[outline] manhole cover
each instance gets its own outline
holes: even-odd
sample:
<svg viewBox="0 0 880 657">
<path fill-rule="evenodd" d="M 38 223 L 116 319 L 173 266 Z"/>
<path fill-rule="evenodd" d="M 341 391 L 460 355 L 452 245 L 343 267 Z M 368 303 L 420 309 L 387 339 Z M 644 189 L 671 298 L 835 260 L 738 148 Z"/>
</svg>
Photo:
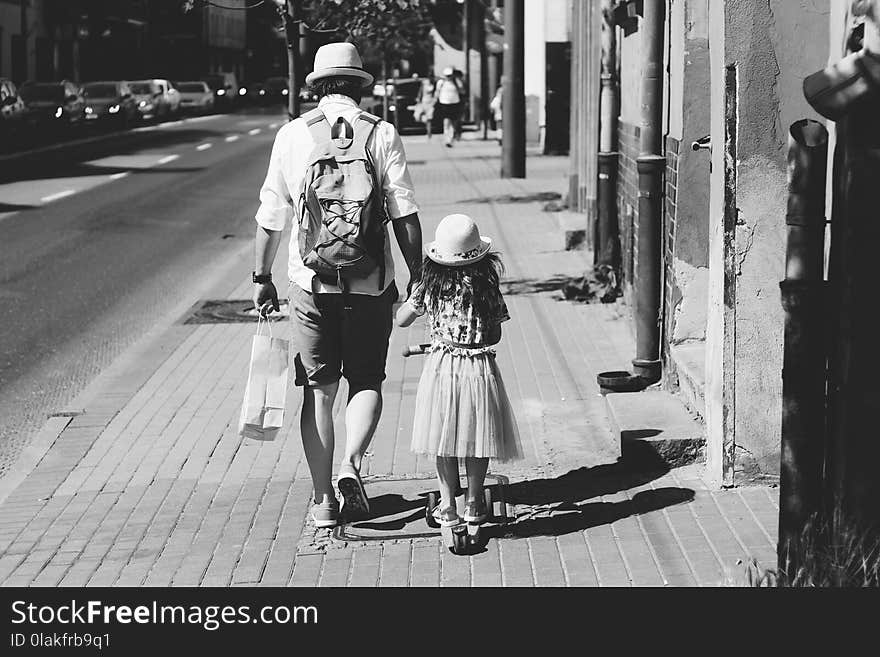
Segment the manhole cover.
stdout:
<svg viewBox="0 0 880 657">
<path fill-rule="evenodd" d="M 423 479 L 405 479 L 365 480 L 364 485 L 371 504 L 371 517 L 365 520 L 337 526 L 332 533 L 333 538 L 340 541 L 372 541 L 440 537 L 440 530 L 431 528 L 427 524 L 425 518 L 425 508 L 427 495 L 432 491 L 437 491 L 436 479 L 432 477 Z M 500 475 L 486 474 L 486 486 L 505 485 L 509 482 L 506 477 Z"/>
<path fill-rule="evenodd" d="M 208 300 L 198 302 L 187 314 L 181 323 L 186 324 L 251 323 L 257 321 L 258 315 L 251 300 Z M 279 321 L 286 320 L 289 316 L 289 307 L 287 299 L 279 299 L 280 312 L 274 311 L 269 315 L 270 321 Z"/>
</svg>

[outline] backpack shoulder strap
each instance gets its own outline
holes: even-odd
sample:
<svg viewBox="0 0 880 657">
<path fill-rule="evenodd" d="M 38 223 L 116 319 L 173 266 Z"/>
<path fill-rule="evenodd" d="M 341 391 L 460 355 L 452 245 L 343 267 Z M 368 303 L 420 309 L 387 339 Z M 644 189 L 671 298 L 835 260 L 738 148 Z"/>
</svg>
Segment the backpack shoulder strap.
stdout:
<svg viewBox="0 0 880 657">
<path fill-rule="evenodd" d="M 311 133 L 316 144 L 324 143 L 330 139 L 330 125 L 326 117 L 320 109 L 316 108 L 303 114 L 301 118 L 305 121 L 308 128 Z"/>
<path fill-rule="evenodd" d="M 307 126 L 311 127 L 313 125 L 326 118 L 322 111 L 319 108 L 315 108 L 301 115 L 301 118 L 306 122 Z"/>
<path fill-rule="evenodd" d="M 364 152 L 368 155 L 368 151 L 367 147 L 370 139 L 375 130 L 382 120 L 378 117 L 366 112 L 362 112 L 355 121 L 355 131 L 354 144 L 360 148 L 363 148 Z"/>
<path fill-rule="evenodd" d="M 374 125 L 374 126 L 381 122 L 381 118 L 370 113 L 365 111 L 364 111 L 359 114 L 358 120 L 366 121 Z"/>
</svg>

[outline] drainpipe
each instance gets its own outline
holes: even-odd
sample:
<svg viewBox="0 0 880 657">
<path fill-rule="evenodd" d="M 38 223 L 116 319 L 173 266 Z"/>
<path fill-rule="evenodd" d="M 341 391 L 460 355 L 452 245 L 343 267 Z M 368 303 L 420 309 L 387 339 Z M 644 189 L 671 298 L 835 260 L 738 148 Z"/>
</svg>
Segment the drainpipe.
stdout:
<svg viewBox="0 0 880 657">
<path fill-rule="evenodd" d="M 804 119 L 793 124 L 789 131 L 788 170 L 789 174 L 787 215 L 786 277 L 780 284 L 782 305 L 785 314 L 784 337 L 779 526 L 778 568 L 792 577 L 801 566 L 802 556 L 797 543 L 811 516 L 821 511 L 825 431 L 826 342 L 823 318 L 825 314 L 823 299 L 825 285 L 823 280 L 825 215 L 825 190 L 828 132 L 820 122 Z"/>
<path fill-rule="evenodd" d="M 663 183 L 666 161 L 662 151 L 662 108 L 663 52 L 665 14 L 665 0 L 645 0 L 642 24 L 642 76 L 640 140 L 640 153 L 637 159 L 639 178 L 639 223 L 637 237 L 637 265 L 635 278 L 636 332 L 637 354 L 633 361 L 634 373 L 647 385 L 657 382 L 661 376 L 660 342 L 661 272 L 660 241 L 664 195 Z"/>
<path fill-rule="evenodd" d="M 661 379 L 660 341 L 661 265 L 660 242 L 664 196 L 663 183 L 666 161 L 662 151 L 662 113 L 663 55 L 665 12 L 665 0 L 643 0 L 643 16 L 641 24 L 642 76 L 640 138 L 640 153 L 637 159 L 639 182 L 637 249 L 636 255 L 637 263 L 634 279 L 636 342 L 636 358 L 632 359 L 633 372 L 619 371 L 602 372 L 597 375 L 597 382 L 602 392 L 632 392 L 642 390 Z M 626 5 L 627 14 L 634 5 Z M 603 143 L 599 146 L 604 150 L 607 146 Z M 634 20 L 632 16 L 623 20 Z"/>
<path fill-rule="evenodd" d="M 602 0 L 601 64 L 600 117 L 600 128 L 598 160 L 597 208 L 598 215 L 596 225 L 594 265 L 607 265 L 612 267 L 615 274 L 615 280 L 619 280 L 619 264 L 620 260 L 617 206 L 617 179 L 619 154 L 617 150 L 617 136 L 618 98 L 616 50 L 616 27 L 613 16 L 614 0 Z"/>
</svg>

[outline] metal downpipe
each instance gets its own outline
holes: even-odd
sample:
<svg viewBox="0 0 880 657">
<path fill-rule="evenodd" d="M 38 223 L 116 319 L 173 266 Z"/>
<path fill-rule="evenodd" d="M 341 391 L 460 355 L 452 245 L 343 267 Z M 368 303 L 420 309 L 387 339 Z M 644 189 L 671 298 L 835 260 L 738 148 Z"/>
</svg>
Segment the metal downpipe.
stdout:
<svg viewBox="0 0 880 657">
<path fill-rule="evenodd" d="M 597 156 L 598 171 L 597 192 L 597 214 L 594 265 L 606 265 L 613 268 L 615 280 L 619 280 L 620 253 L 617 208 L 617 186 L 619 154 L 617 150 L 618 115 L 619 95 L 616 71 L 616 28 L 613 16 L 613 0 L 602 0 L 602 15 L 600 95 L 600 126 L 599 149 Z"/>
<path fill-rule="evenodd" d="M 639 177 L 639 214 L 637 264 L 635 280 L 636 341 L 637 353 L 633 360 L 634 372 L 647 386 L 656 382 L 661 378 L 660 341 L 661 275 L 661 252 L 660 243 L 664 195 L 663 182 L 666 160 L 662 152 L 663 49 L 665 16 L 665 0 L 644 0 L 642 46 L 642 73 L 643 77 L 641 99 L 640 153 L 637 162 Z"/>
</svg>

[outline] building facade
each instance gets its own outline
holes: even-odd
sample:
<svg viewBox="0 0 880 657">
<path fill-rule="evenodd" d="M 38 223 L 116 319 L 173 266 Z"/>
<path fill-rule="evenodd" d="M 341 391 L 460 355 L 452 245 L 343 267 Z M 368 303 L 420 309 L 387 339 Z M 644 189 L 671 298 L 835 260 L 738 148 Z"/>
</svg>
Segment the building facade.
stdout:
<svg viewBox="0 0 880 657">
<path fill-rule="evenodd" d="M 706 425 L 706 477 L 722 486 L 777 479 L 779 474 L 784 322 L 778 284 L 784 278 L 787 183 L 786 151 L 789 125 L 802 118 L 822 120 L 803 98 L 802 80 L 829 61 L 829 26 L 840 22 L 824 0 L 655 0 L 663 24 L 656 29 L 662 40 L 662 154 L 664 162 L 661 207 L 654 230 L 659 242 L 659 294 L 651 301 L 659 307 L 661 385 L 677 394 Z M 615 115 L 616 207 L 620 258 L 617 264 L 625 302 L 635 310 L 639 290 L 640 218 L 640 142 L 644 125 L 645 5 L 654 0 L 604 2 L 614 26 L 613 52 L 619 105 Z M 598 2 L 573 10 L 577 78 L 573 79 L 573 96 L 596 103 L 601 80 L 601 33 L 603 16 Z M 579 114 L 572 119 L 572 134 L 578 137 L 571 156 L 571 203 L 595 225 L 596 167 L 592 163 L 600 148 L 588 116 Z"/>
</svg>

